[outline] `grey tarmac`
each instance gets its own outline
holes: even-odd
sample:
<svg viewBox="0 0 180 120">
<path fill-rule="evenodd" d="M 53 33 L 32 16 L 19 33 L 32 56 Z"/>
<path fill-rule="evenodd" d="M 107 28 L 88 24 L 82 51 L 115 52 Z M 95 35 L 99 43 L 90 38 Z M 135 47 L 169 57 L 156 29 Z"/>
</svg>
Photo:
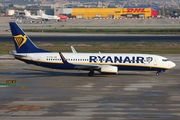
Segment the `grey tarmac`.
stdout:
<svg viewBox="0 0 180 120">
<path fill-rule="evenodd" d="M 147 120 L 151 119 L 156 120 L 168 119 L 179 120 L 180 118 L 180 54 L 175 55 L 163 55 L 176 63 L 176 67 L 170 70 L 160 74 L 160 76 L 156 76 L 154 72 L 126 71 L 119 71 L 119 75 L 103 75 L 97 74 L 92 77 L 88 77 L 87 71 L 67 70 L 57 70 L 38 67 L 33 65 L 29 65 L 16 60 L 0 60 L 0 84 L 1 82 L 0 91 L 0 120 L 31 120 L 29 119 L 37 120 L 103 120 Z M 13 86 L 8 86 L 2 85 L 7 80 L 16 80 L 17 84 Z"/>
</svg>

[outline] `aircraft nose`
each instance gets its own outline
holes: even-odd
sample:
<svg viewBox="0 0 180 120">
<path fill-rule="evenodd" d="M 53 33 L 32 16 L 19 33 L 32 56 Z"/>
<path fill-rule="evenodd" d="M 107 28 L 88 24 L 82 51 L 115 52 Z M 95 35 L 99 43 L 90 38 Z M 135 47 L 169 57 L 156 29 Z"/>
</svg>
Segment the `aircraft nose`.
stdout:
<svg viewBox="0 0 180 120">
<path fill-rule="evenodd" d="M 171 69 L 172 68 L 176 66 L 176 64 L 175 63 L 171 61 L 170 64 Z"/>
</svg>

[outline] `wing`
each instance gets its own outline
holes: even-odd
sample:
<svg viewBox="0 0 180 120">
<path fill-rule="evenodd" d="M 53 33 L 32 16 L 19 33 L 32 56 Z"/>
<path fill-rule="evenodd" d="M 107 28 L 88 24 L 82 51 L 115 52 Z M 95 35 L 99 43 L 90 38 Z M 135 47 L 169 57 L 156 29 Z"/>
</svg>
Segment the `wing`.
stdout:
<svg viewBox="0 0 180 120">
<path fill-rule="evenodd" d="M 100 65 L 96 64 L 79 64 L 73 63 L 69 63 L 64 56 L 63 56 L 61 52 L 59 52 L 61 58 L 64 64 L 71 64 L 75 66 L 74 68 L 75 68 L 83 70 L 89 70 L 93 69 L 94 70 L 98 70 L 100 67 Z"/>
<path fill-rule="evenodd" d="M 96 64 L 97 65 L 93 64 L 72 64 L 75 65 L 75 68 L 83 70 L 89 70 L 94 69 L 92 70 L 97 70 L 101 68 L 100 65 Z"/>
</svg>

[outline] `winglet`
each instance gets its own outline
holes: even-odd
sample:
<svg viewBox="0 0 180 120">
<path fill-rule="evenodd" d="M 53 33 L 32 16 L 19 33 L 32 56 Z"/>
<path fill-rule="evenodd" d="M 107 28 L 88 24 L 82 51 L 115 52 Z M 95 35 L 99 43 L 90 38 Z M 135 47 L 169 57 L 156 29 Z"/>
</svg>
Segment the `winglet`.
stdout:
<svg viewBox="0 0 180 120">
<path fill-rule="evenodd" d="M 62 54 L 60 51 L 59 54 L 63 62 L 63 63 L 68 64 L 69 64 L 66 59 Z"/>
<path fill-rule="evenodd" d="M 77 52 L 73 46 L 71 46 L 71 49 L 73 53 L 77 53 Z"/>
</svg>

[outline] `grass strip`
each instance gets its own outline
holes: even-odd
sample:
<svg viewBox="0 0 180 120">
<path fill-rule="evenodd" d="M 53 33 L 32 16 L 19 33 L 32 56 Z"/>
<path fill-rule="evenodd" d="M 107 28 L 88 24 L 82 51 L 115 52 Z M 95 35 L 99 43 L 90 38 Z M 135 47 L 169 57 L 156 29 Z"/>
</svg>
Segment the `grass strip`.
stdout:
<svg viewBox="0 0 180 120">
<path fill-rule="evenodd" d="M 43 29 L 38 28 L 34 29 L 24 29 L 25 32 L 50 32 L 67 33 L 91 33 L 95 34 L 99 33 L 108 34 L 180 34 L 180 28 L 147 28 L 149 29 L 143 28 L 133 28 L 123 29 L 119 28 L 119 29 L 114 28 L 106 29 L 107 28 L 103 29 L 95 29 L 79 28 L 72 28 L 56 29 L 57 28 L 51 29 L 53 28 Z"/>
<path fill-rule="evenodd" d="M 180 54 L 180 42 L 138 42 L 105 42 L 107 43 L 99 42 L 86 42 L 82 43 L 76 42 L 35 42 L 36 45 L 41 48 L 44 49 L 54 52 L 60 52 L 58 51 L 65 52 L 72 52 L 70 48 L 70 46 L 74 46 L 78 53 L 79 52 L 93 52 L 98 53 L 99 51 L 103 53 L 136 53 L 155 54 Z M 0 47 L 0 54 L 6 54 L 11 53 L 11 51 L 15 49 L 14 46 L 13 42 L 11 43 L 5 42 L 1 42 Z"/>
</svg>

